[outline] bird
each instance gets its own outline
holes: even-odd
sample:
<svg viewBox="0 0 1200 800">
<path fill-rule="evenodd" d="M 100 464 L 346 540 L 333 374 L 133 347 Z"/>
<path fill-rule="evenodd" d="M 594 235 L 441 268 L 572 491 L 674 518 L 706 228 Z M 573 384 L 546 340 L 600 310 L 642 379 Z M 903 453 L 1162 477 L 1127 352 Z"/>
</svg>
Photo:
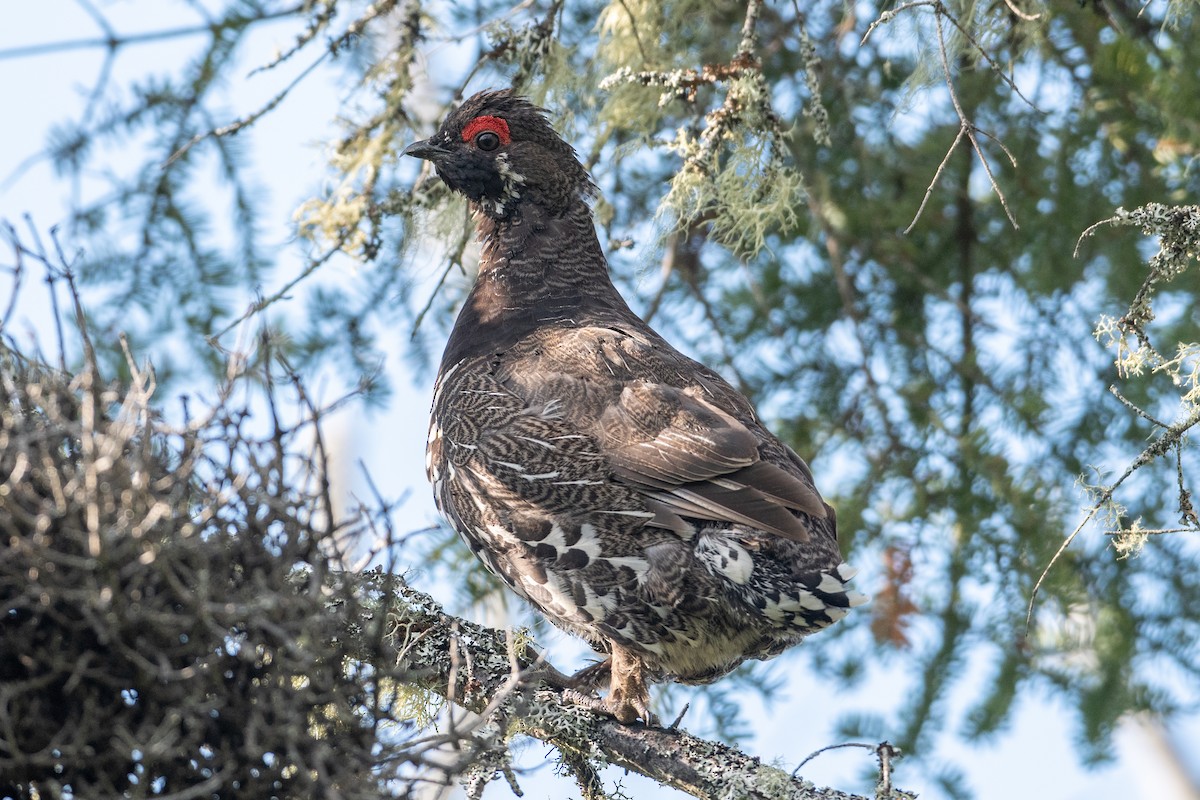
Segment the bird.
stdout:
<svg viewBox="0 0 1200 800">
<path fill-rule="evenodd" d="M 841 560 L 834 509 L 818 493 L 809 465 L 765 427 L 749 400 L 713 370 L 680 353 L 635 313 L 615 287 L 596 232 L 590 202 L 598 190 L 573 148 L 553 129 L 547 112 L 507 88 L 476 93 L 447 115 L 434 135 L 405 147 L 404 154 L 428 161 L 449 189 L 467 198 L 481 248 L 477 274 L 450 333 L 435 382 L 427 447 L 427 472 L 440 513 L 486 567 L 557 626 L 587 641 L 604 658 L 572 676 L 569 684 L 622 723 L 658 723 L 650 707 L 649 685 L 663 681 L 700 685 L 716 680 L 750 659 L 769 659 L 846 615 L 867 598 L 848 586 L 856 571 Z"/>
</svg>

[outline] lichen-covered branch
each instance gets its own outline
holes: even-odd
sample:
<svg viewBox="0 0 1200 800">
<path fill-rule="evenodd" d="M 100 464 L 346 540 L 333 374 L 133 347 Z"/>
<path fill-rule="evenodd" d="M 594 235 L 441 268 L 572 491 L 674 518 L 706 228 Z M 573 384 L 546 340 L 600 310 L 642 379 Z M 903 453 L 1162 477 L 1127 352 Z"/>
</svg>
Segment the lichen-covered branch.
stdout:
<svg viewBox="0 0 1200 800">
<path fill-rule="evenodd" d="M 1126 398 L 1114 385 L 1109 391 L 1138 417 L 1151 423 L 1157 431 L 1149 443 L 1128 465 L 1117 479 L 1109 483 L 1088 481 L 1085 475 L 1078 480 L 1090 500 L 1085 515 L 1056 551 L 1033 588 L 1027 612 L 1027 625 L 1031 619 L 1037 594 L 1048 573 L 1090 521 L 1099 520 L 1119 553 L 1126 556 L 1138 553 L 1149 536 L 1171 533 L 1200 533 L 1200 526 L 1184 473 L 1182 455 L 1190 431 L 1200 424 L 1200 343 L 1178 343 L 1176 357 L 1168 358 L 1154 345 L 1147 328 L 1154 319 L 1153 298 L 1162 286 L 1183 274 L 1200 256 L 1200 205 L 1173 206 L 1153 203 L 1130 211 L 1119 207 L 1114 215 L 1089 227 L 1080 237 L 1076 247 L 1103 226 L 1132 226 L 1159 238 L 1159 251 L 1148 260 L 1146 276 L 1125 314 L 1118 319 L 1102 315 L 1095 330 L 1095 337 L 1115 353 L 1114 363 L 1122 379 L 1148 372 L 1165 376 L 1179 391 L 1180 412 L 1175 422 L 1163 422 Z M 1115 499 L 1116 492 L 1135 472 L 1174 453 L 1180 518 L 1180 527 L 1146 528 L 1140 518 L 1129 522 L 1125 508 Z"/>
<path fill-rule="evenodd" d="M 623 767 L 699 798 L 745 798 L 749 800 L 857 800 L 856 795 L 814 786 L 731 746 L 698 738 L 683 731 L 624 724 L 595 713 L 572 700 L 569 691 L 554 688 L 540 678 L 541 661 L 528 642 L 448 615 L 431 597 L 407 586 L 398 586 L 391 612 L 390 637 L 402 666 L 418 677 L 421 687 L 480 715 L 496 718 L 507 735 L 526 734 L 555 746 L 568 761 Z"/>
</svg>

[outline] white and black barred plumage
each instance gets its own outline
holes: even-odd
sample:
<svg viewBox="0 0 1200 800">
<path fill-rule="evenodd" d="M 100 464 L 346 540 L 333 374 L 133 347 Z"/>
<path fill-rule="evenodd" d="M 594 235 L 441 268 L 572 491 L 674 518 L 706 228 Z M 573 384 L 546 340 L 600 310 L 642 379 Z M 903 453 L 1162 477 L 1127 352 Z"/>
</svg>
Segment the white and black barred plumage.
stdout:
<svg viewBox="0 0 1200 800">
<path fill-rule="evenodd" d="M 488 568 L 558 625 L 586 639 L 610 658 L 581 674 L 581 682 L 612 676 L 605 708 L 623 721 L 650 719 L 646 682 L 663 679 L 699 684 L 722 676 L 749 658 L 769 658 L 840 618 L 865 598 L 846 587 L 854 571 L 839 557 L 834 510 L 820 498 L 805 462 L 763 427 L 750 403 L 717 374 L 673 349 L 630 310 L 611 282 L 587 201 L 594 187 L 572 150 L 549 126 L 542 111 L 505 91 L 476 94 L 450 115 L 433 138 L 410 146 L 405 152 L 431 161 L 446 184 L 472 201 L 483 248 L 479 274 L 446 347 L 435 391 L 428 445 L 428 472 L 440 510 Z"/>
</svg>

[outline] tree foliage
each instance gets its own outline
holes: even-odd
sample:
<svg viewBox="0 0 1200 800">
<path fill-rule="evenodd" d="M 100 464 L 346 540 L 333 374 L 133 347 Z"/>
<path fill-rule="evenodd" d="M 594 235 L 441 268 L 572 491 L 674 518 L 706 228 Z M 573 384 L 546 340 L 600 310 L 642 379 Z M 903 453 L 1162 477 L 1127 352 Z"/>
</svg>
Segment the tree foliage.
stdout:
<svg viewBox="0 0 1200 800">
<path fill-rule="evenodd" d="M 1005 728 L 1020 698 L 1046 690 L 1072 705 L 1082 758 L 1104 759 L 1116 720 L 1131 712 L 1194 709 L 1200 683 L 1197 518 L 1191 499 L 1198 465 L 1187 435 L 1197 422 L 1197 207 L 1185 205 L 1200 195 L 1200 41 L 1194 4 L 1105 0 L 1060 4 L 926 0 L 898 4 L 667 0 L 471 2 L 233 0 L 201 6 L 207 41 L 194 58 L 120 88 L 101 76 L 85 109 L 58 128 L 44 153 L 68 179 L 90 173 L 105 154 L 136 140 L 141 164 L 74 208 L 70 236 L 87 254 L 77 266 L 98 331 L 126 331 L 139 352 L 152 353 L 164 380 L 199 366 L 220 370 L 246 322 L 265 329 L 258 357 L 275 352 L 309 375 L 335 363 L 347 386 L 378 390 L 379 336 L 408 331 L 417 370 L 437 351 L 472 269 L 470 219 L 438 183 L 399 159 L 403 145 L 426 134 L 456 98 L 484 86 L 513 85 L 549 108 L 602 187 L 596 210 L 617 280 L 644 315 L 752 394 L 774 428 L 812 460 L 823 492 L 832 496 L 848 553 L 876 597 L 871 613 L 831 631 L 810 658 L 826 679 L 852 682 L 880 664 L 907 677 L 908 701 L 882 714 L 846 714 L 846 733 L 889 738 L 932 765 L 945 729 L 982 741 Z M 345 91 L 327 176 L 295 214 L 307 261 L 294 275 L 271 270 L 278 254 L 264 244 L 253 196 L 261 180 L 237 143 L 319 71 L 337 74 Z M 224 103 L 237 58 L 260 64 L 253 80 L 283 77 L 260 108 L 232 117 Z M 960 718 L 947 709 L 969 658 L 991 676 Z M 261 25 L 291 25 L 292 44 L 273 56 L 244 50 L 247 35 Z M 412 254 L 437 239 L 445 247 L 435 287 L 415 273 Z M 218 205 L 196 179 L 212 173 L 226 189 Z M 110 59 L 137 42 L 110 36 Z M 330 271 L 349 262 L 357 270 L 352 281 Z M 129 375 L 114 348 L 107 369 Z M 226 244 L 210 234 L 225 226 L 236 233 Z"/>
</svg>

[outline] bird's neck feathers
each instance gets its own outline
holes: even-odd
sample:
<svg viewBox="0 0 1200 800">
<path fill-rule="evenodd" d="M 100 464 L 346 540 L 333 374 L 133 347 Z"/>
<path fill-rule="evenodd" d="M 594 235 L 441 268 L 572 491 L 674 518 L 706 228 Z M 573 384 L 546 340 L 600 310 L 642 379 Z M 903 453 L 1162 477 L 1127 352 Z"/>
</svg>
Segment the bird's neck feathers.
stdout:
<svg viewBox="0 0 1200 800">
<path fill-rule="evenodd" d="M 629 324 L 638 320 L 611 282 L 606 259 L 594 230 L 591 210 L 582 194 L 557 215 L 531 203 L 522 203 L 509 218 L 497 219 L 476 209 L 476 225 L 482 248 L 478 277 L 461 311 L 444 356 L 445 365 L 482 352 L 500 352 L 533 330 L 548 325 L 575 327 L 598 324 Z"/>
</svg>

